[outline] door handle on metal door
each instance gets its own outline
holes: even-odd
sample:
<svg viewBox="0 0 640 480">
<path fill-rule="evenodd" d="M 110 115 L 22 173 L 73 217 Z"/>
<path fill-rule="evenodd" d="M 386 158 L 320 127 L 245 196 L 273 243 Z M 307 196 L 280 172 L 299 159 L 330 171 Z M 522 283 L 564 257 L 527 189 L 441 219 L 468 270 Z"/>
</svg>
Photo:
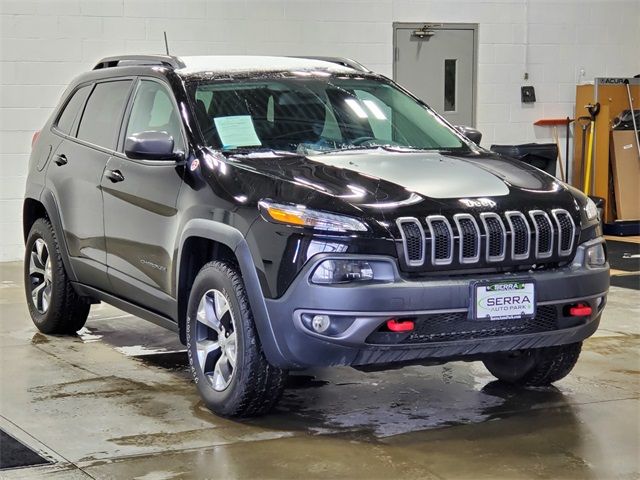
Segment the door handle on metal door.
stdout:
<svg viewBox="0 0 640 480">
<path fill-rule="evenodd" d="M 104 176 L 108 178 L 111 182 L 116 183 L 123 181 L 125 179 L 121 172 L 118 170 L 106 170 Z"/>
<path fill-rule="evenodd" d="M 58 154 L 60 155 L 56 155 L 54 162 L 56 165 L 61 166 L 66 165 L 68 162 L 68 160 L 64 154 Z"/>
</svg>

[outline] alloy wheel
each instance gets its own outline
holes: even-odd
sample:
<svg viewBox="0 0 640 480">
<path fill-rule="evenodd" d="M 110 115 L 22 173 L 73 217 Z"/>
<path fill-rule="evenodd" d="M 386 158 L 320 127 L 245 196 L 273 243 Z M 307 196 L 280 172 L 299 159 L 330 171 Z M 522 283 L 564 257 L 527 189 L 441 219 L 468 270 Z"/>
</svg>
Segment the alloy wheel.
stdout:
<svg viewBox="0 0 640 480">
<path fill-rule="evenodd" d="M 204 294 L 199 302 L 196 317 L 196 329 L 195 334 L 197 354 L 197 360 L 204 375 L 216 391 L 224 391 L 229 385 L 235 373 L 237 354 L 236 326 L 230 307 L 228 299 L 221 291 L 212 288 Z"/>
<path fill-rule="evenodd" d="M 40 314 L 45 314 L 48 310 L 51 302 L 52 284 L 52 268 L 50 255 L 46 243 L 42 238 L 38 238 L 34 243 L 31 252 L 29 266 L 29 276 L 31 284 L 31 296 L 34 306 Z"/>
</svg>

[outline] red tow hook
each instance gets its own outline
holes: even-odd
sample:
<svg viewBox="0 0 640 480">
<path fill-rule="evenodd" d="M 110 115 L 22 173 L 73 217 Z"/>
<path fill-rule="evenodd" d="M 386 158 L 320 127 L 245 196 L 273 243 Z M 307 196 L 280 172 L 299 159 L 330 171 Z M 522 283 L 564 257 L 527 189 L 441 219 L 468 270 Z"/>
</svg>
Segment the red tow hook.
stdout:
<svg viewBox="0 0 640 480">
<path fill-rule="evenodd" d="M 592 313 L 592 309 L 589 305 L 580 303 L 582 304 L 580 304 L 576 305 L 569 308 L 569 312 L 570 316 L 579 317 L 583 317 L 590 316 Z"/>
<path fill-rule="evenodd" d="M 391 319 L 386 322 L 387 327 L 390 331 L 398 333 L 412 331 L 414 328 L 414 321 L 410 320 L 402 320 L 400 321 L 396 319 Z"/>
</svg>

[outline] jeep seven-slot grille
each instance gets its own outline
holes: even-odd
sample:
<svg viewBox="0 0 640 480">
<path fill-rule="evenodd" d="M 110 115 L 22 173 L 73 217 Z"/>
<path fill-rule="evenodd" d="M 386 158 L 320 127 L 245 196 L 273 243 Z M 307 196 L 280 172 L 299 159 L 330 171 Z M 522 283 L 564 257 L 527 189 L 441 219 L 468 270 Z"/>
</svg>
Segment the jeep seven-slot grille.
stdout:
<svg viewBox="0 0 640 480">
<path fill-rule="evenodd" d="M 477 218 L 467 213 L 453 215 L 452 221 L 442 215 L 434 215 L 426 217 L 423 224 L 419 218 L 404 217 L 397 220 L 403 242 L 405 263 L 410 267 L 431 266 L 450 266 L 455 262 L 469 266 L 482 262 L 488 265 L 503 261 L 525 263 L 536 263 L 540 260 L 554 256 L 567 257 L 572 254 L 576 231 L 575 223 L 568 211 L 556 208 L 549 213 L 541 210 L 534 210 L 526 212 L 508 211 L 501 214 L 486 212 L 479 214 Z"/>
</svg>

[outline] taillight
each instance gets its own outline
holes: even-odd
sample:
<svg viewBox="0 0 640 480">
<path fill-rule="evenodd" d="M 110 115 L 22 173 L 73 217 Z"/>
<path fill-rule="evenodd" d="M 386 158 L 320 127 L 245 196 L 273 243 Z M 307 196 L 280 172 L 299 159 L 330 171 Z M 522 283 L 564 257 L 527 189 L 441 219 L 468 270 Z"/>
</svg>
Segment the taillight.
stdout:
<svg viewBox="0 0 640 480">
<path fill-rule="evenodd" d="M 31 144 L 32 148 L 32 150 L 36 142 L 39 137 L 40 133 L 40 131 L 36 131 L 33 135 Z"/>
</svg>

